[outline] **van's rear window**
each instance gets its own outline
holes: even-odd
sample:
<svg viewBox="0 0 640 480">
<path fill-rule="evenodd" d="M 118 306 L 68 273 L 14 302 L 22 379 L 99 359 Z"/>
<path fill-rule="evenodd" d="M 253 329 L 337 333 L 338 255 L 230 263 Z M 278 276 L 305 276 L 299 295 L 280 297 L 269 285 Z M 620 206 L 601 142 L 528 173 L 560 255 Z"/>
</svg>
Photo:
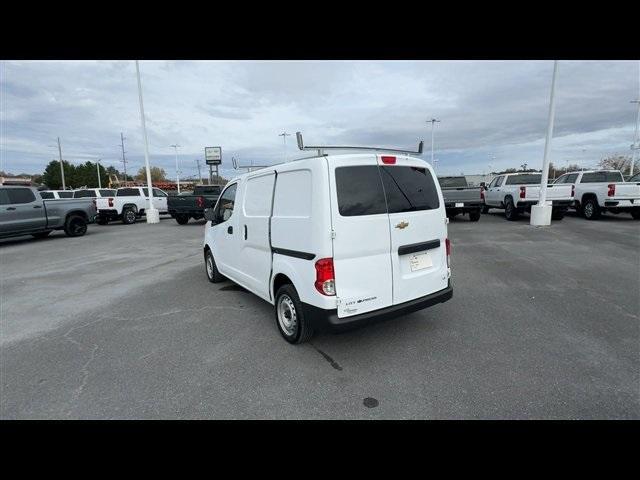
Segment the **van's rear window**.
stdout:
<svg viewBox="0 0 640 480">
<path fill-rule="evenodd" d="M 385 166 L 380 168 L 387 199 L 389 213 L 395 213 L 435 209 L 439 208 L 439 200 L 437 190 L 430 171 L 425 168 L 397 166 L 393 167 L 389 166 Z"/>
<path fill-rule="evenodd" d="M 372 165 L 366 166 L 340 167 L 335 169 L 339 213 L 343 216 L 356 216 L 435 209 L 439 208 L 439 202 L 437 190 L 433 178 L 426 168 L 398 166 L 388 166 L 380 167 Z"/>
</svg>

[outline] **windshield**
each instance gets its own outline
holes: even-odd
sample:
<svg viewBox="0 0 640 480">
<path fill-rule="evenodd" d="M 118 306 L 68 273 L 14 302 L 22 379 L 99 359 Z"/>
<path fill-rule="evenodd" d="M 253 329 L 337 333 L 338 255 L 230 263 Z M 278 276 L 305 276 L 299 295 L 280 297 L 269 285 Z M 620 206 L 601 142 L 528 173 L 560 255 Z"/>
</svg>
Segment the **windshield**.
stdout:
<svg viewBox="0 0 640 480">
<path fill-rule="evenodd" d="M 517 174 L 519 175 L 514 175 L 507 177 L 506 181 L 506 185 L 513 185 L 536 184 L 541 184 L 541 174 Z"/>
<path fill-rule="evenodd" d="M 468 185 L 465 177 L 459 176 L 454 177 L 437 177 L 441 187 L 467 187 Z"/>
</svg>

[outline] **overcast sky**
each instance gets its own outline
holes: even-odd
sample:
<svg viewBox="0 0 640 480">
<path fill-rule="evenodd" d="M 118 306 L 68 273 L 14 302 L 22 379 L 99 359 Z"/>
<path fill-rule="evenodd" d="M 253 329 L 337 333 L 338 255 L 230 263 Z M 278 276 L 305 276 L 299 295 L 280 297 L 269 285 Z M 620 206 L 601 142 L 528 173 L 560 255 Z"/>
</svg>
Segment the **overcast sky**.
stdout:
<svg viewBox="0 0 640 480">
<path fill-rule="evenodd" d="M 517 166 L 526 162 L 530 167 L 541 168 L 546 129 L 553 62 L 549 61 L 237 61 L 141 61 L 140 65 L 152 165 L 163 167 L 170 178 L 175 178 L 175 161 L 171 144 L 178 143 L 182 176 L 197 175 L 196 158 L 203 158 L 205 145 L 223 147 L 223 174 L 232 177 L 231 158 L 234 154 L 242 164 L 269 164 L 284 160 L 281 132 L 303 131 L 306 144 L 339 144 L 415 148 L 419 139 L 425 139 L 424 159 L 430 159 L 430 117 L 441 119 L 435 128 L 435 156 L 439 174 L 477 173 Z M 0 63 L 0 171 L 40 173 L 51 159 L 57 158 L 56 136 L 62 139 L 63 158 L 75 163 L 102 158 L 104 163 L 122 170 L 119 132 L 124 132 L 129 171 L 137 171 L 144 162 L 134 61 L 4 61 Z M 629 102 L 640 96 L 640 70 L 638 61 L 560 62 L 557 90 L 556 120 L 551 160 L 564 166 L 566 160 L 586 166 L 595 165 L 603 155 L 628 152 L 633 140 L 636 106 Z M 293 135 L 287 138 L 289 158 L 299 155 Z"/>
</svg>

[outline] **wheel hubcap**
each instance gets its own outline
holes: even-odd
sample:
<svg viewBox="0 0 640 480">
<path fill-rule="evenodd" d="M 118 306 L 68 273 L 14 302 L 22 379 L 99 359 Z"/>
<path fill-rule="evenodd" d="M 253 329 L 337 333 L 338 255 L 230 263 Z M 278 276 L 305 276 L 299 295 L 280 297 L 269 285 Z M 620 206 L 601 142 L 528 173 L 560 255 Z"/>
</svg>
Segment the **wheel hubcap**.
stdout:
<svg viewBox="0 0 640 480">
<path fill-rule="evenodd" d="M 289 336 L 295 334 L 297 327 L 297 316 L 294 303 L 288 295 L 282 295 L 279 300 L 277 309 L 278 321 L 282 330 Z"/>
<path fill-rule="evenodd" d="M 590 203 L 588 203 L 584 208 L 584 212 L 587 217 L 589 217 L 592 215 L 593 211 L 593 205 Z"/>
<path fill-rule="evenodd" d="M 206 265 L 208 276 L 211 278 L 213 278 L 213 262 L 211 256 L 208 256 L 207 258 Z"/>
</svg>

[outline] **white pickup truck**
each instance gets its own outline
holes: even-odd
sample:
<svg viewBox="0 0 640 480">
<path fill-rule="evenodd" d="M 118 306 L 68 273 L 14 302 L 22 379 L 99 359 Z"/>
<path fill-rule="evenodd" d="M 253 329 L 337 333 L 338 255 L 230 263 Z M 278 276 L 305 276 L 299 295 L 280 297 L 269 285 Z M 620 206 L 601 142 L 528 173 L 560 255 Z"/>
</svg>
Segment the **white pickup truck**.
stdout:
<svg viewBox="0 0 640 480">
<path fill-rule="evenodd" d="M 489 185 L 485 194 L 485 205 L 482 212 L 487 214 L 490 208 L 499 208 L 505 210 L 505 216 L 507 220 L 513 221 L 526 211 L 530 213 L 532 206 L 538 203 L 541 184 L 541 173 L 513 173 L 496 176 Z M 573 202 L 573 190 L 571 185 L 554 185 L 548 185 L 547 194 L 547 204 L 552 205 L 552 219 L 561 220 L 569 207 Z"/>
<path fill-rule="evenodd" d="M 124 187 L 116 190 L 115 196 L 109 197 L 96 198 L 96 206 L 98 211 L 96 222 L 101 225 L 106 225 L 109 221 L 116 220 L 121 220 L 125 224 L 130 224 L 135 223 L 137 219 L 144 215 L 149 203 L 148 190 L 146 187 Z M 167 193 L 157 188 L 153 188 L 153 206 L 162 214 L 168 212 L 167 201 Z"/>
<path fill-rule="evenodd" d="M 573 206 L 578 214 L 589 220 L 596 220 L 603 212 L 608 211 L 615 214 L 629 212 L 635 220 L 640 219 L 640 180 L 624 182 L 622 173 L 618 170 L 585 170 L 587 171 L 570 172 L 561 176 L 555 181 L 554 185 L 570 185 L 574 188 L 575 198 Z"/>
</svg>

